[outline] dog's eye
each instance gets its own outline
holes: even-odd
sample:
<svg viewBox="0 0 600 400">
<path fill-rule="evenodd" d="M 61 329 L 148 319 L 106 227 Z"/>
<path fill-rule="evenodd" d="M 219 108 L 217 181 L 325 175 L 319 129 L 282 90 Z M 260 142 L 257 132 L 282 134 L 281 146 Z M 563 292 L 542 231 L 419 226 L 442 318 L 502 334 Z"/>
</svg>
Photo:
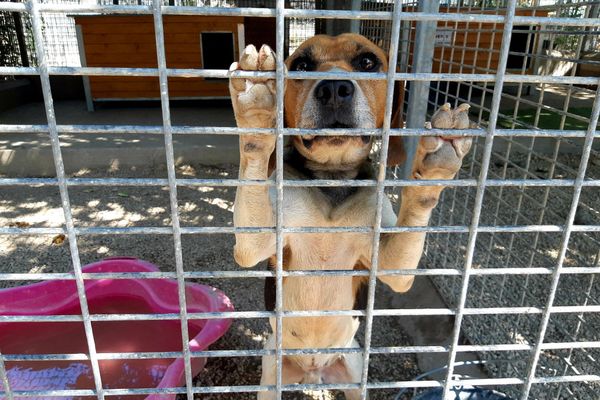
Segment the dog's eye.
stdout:
<svg viewBox="0 0 600 400">
<path fill-rule="evenodd" d="M 307 71 L 309 67 L 308 68 L 308 63 L 305 61 L 299 62 L 296 66 L 295 70 L 298 71 Z"/>
<path fill-rule="evenodd" d="M 311 59 L 304 57 L 300 57 L 293 61 L 290 70 L 295 71 L 312 71 L 315 69 L 315 65 L 313 61 Z"/>
<path fill-rule="evenodd" d="M 365 72 L 375 71 L 379 65 L 379 60 L 373 53 L 367 53 L 360 56 L 355 60 L 355 64 L 358 70 Z"/>
<path fill-rule="evenodd" d="M 299 337 L 298 336 L 297 332 L 293 331 L 291 331 L 291 335 L 295 337 Z"/>
</svg>

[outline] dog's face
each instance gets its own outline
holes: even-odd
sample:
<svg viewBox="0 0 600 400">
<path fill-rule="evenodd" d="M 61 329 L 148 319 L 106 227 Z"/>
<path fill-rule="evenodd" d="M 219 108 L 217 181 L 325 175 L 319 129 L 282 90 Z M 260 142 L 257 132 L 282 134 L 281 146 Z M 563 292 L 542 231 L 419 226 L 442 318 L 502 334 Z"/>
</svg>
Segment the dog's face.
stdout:
<svg viewBox="0 0 600 400">
<path fill-rule="evenodd" d="M 285 118 L 287 126 L 293 128 L 378 128 L 382 126 L 385 104 L 386 82 L 382 80 L 288 80 L 285 95 Z M 339 71 L 376 73 L 387 71 L 388 67 L 385 53 L 376 45 L 364 37 L 356 34 L 344 34 L 334 37 L 318 35 L 305 41 L 285 62 L 289 71 Z M 370 136 L 298 136 L 293 138 L 293 144 L 304 157 L 315 162 L 335 165 L 356 163 L 365 159 L 370 151 L 372 141 Z"/>
</svg>

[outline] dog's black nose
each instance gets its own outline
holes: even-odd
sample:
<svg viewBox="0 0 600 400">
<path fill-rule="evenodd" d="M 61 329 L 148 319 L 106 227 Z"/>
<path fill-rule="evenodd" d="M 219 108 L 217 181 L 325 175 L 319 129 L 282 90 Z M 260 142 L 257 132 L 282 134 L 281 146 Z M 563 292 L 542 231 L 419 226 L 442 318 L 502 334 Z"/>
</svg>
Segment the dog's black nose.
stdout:
<svg viewBox="0 0 600 400">
<path fill-rule="evenodd" d="M 323 106 L 328 105 L 341 105 L 345 103 L 349 103 L 352 99 L 355 90 L 352 82 L 347 80 L 322 80 L 317 86 L 314 93 L 316 98 Z"/>
</svg>

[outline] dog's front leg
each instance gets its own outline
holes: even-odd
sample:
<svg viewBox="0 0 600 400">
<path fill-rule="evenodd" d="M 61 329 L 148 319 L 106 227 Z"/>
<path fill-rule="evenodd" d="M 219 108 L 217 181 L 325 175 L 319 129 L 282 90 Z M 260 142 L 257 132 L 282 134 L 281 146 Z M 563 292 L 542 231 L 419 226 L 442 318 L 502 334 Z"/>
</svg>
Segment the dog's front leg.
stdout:
<svg viewBox="0 0 600 400">
<path fill-rule="evenodd" d="M 416 180 L 453 179 L 461 166 L 463 157 L 469 152 L 472 142 L 471 138 L 461 137 L 445 138 L 429 136 L 423 136 L 419 143 L 412 170 L 412 177 Z M 380 247 L 379 264 L 382 269 L 416 269 L 422 254 L 426 235 L 424 232 L 404 232 L 393 234 L 386 234 L 382 235 Z M 400 211 L 397 219 L 396 226 L 409 226 L 416 227 L 428 225 L 432 210 L 437 204 L 444 186 L 408 186 L 403 188 Z M 469 124 L 466 109 L 461 106 L 454 111 L 448 111 L 443 108 L 435 114 L 432 123 L 434 128 L 468 128 Z M 382 281 L 398 292 L 404 292 L 410 289 L 415 276 L 388 276 L 379 277 Z M 441 117 L 448 117 L 450 121 L 458 121 L 462 126 L 450 125 Z M 441 115 L 442 111 L 450 113 L 448 115 Z M 466 119 L 466 126 L 463 126 Z"/>
<path fill-rule="evenodd" d="M 257 78 L 250 79 L 232 78 L 229 85 L 232 102 L 238 128 L 273 128 L 275 124 L 275 84 L 273 80 Z M 241 186 L 237 188 L 234 211 L 234 226 L 239 227 L 274 227 L 273 209 L 269 196 L 269 188 L 265 186 Z M 274 149 L 276 139 L 274 135 L 239 135 L 240 157 L 239 179 L 267 180 L 269 158 Z M 271 233 L 236 233 L 236 244 L 234 248 L 234 258 L 241 267 L 251 267 L 275 253 L 275 235 Z M 264 44 L 258 52 L 252 44 L 245 48 L 239 61 L 232 64 L 230 71 L 240 70 L 249 71 L 270 71 L 275 69 L 275 55 L 269 47 Z"/>
</svg>

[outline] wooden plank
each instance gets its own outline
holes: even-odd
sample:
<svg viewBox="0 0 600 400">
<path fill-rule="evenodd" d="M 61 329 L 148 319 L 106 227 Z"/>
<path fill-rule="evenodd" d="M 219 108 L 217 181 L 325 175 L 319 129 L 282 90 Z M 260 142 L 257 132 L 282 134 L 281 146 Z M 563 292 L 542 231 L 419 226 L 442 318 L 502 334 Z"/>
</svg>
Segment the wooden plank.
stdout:
<svg viewBox="0 0 600 400">
<path fill-rule="evenodd" d="M 150 21 L 151 24 L 154 18 L 150 15 L 76 15 L 74 18 L 78 24 L 84 25 L 113 24 L 130 24 Z M 183 15 L 179 16 L 173 15 L 165 15 L 163 18 L 163 24 L 176 23 L 204 23 L 214 21 L 225 20 L 234 24 L 243 23 L 244 18 L 239 16 L 205 16 Z"/>
<path fill-rule="evenodd" d="M 96 53 L 86 54 L 88 62 L 88 66 L 98 66 L 111 64 L 111 65 L 116 63 L 122 65 L 135 66 L 141 63 L 148 65 L 151 63 L 156 64 L 156 57 L 155 53 L 111 53 Z M 174 53 L 169 53 L 166 54 L 168 64 L 169 63 L 195 63 L 199 68 L 200 64 L 200 52 Z"/>
<path fill-rule="evenodd" d="M 83 30 L 84 34 L 122 34 L 126 35 L 133 34 L 149 34 L 154 35 L 154 26 L 151 20 L 150 21 L 141 23 L 120 24 L 99 24 L 83 25 Z"/>
<path fill-rule="evenodd" d="M 149 42 L 145 42 L 141 43 L 116 43 L 112 44 L 106 43 L 102 43 L 86 44 L 86 54 L 121 54 L 144 53 L 149 53 L 156 54 L 156 44 Z"/>
<path fill-rule="evenodd" d="M 142 34 L 132 34 L 128 35 L 118 34 L 84 34 L 84 41 L 86 45 L 91 44 L 102 44 L 106 43 L 110 44 L 117 43 L 115 44 L 126 43 L 154 43 L 154 33 Z"/>
<path fill-rule="evenodd" d="M 192 42 L 199 42 L 199 33 L 180 33 L 176 31 L 172 31 L 174 32 L 169 32 L 165 33 L 165 42 L 172 43 L 182 43 L 184 44 Z"/>
<path fill-rule="evenodd" d="M 166 34 L 173 33 L 199 33 L 203 31 L 220 31 L 235 32 L 237 25 L 231 22 L 209 22 L 200 24 L 196 23 L 191 23 L 169 24 L 164 26 L 165 32 Z"/>
<path fill-rule="evenodd" d="M 84 39 L 86 44 L 110 44 L 133 43 L 154 43 L 155 38 L 154 33 L 134 33 L 130 34 L 124 33 L 95 33 L 85 34 L 84 32 Z M 165 43 L 169 43 L 171 42 L 185 44 L 191 42 L 199 42 L 199 39 L 201 31 L 211 31 L 206 29 L 204 30 L 199 30 L 194 33 L 188 33 L 166 34 L 165 39 Z M 237 37 L 237 31 L 225 30 L 233 32 L 234 36 Z"/>
<path fill-rule="evenodd" d="M 113 91 L 95 90 L 93 97 L 95 99 L 101 98 L 106 99 L 122 99 L 149 98 L 160 99 L 160 92 L 152 90 L 119 91 Z M 180 91 L 176 92 L 170 91 L 169 96 L 173 99 L 185 97 L 189 98 L 192 97 L 198 98 L 204 96 L 225 97 L 229 95 L 227 87 L 221 88 L 204 88 L 201 90 L 196 90 Z"/>
<path fill-rule="evenodd" d="M 139 67 L 143 66 L 147 67 L 152 65 L 156 66 L 157 64 L 156 56 L 151 54 L 137 54 L 133 53 L 126 56 L 107 53 L 101 54 L 86 54 L 88 65 L 96 67 L 103 66 L 116 66 L 120 65 L 124 66 Z"/>
<path fill-rule="evenodd" d="M 96 25 L 105 24 L 109 25 L 122 24 L 131 24 L 138 23 L 146 21 L 151 21 L 153 20 L 151 15 L 76 15 L 72 18 L 74 18 L 77 24 L 84 25 Z"/>
<path fill-rule="evenodd" d="M 213 21 L 224 21 L 228 23 L 236 25 L 239 23 L 243 23 L 245 17 L 239 16 L 189 16 L 180 15 L 182 16 L 172 15 L 165 15 L 163 18 L 164 24 L 176 23 L 175 24 L 188 22 L 202 24 Z"/>
<path fill-rule="evenodd" d="M 211 80 L 207 80 L 196 78 L 193 79 L 189 78 L 169 78 L 169 88 L 172 89 L 181 90 L 201 88 L 217 88 L 228 87 L 228 79 Z"/>
</svg>

